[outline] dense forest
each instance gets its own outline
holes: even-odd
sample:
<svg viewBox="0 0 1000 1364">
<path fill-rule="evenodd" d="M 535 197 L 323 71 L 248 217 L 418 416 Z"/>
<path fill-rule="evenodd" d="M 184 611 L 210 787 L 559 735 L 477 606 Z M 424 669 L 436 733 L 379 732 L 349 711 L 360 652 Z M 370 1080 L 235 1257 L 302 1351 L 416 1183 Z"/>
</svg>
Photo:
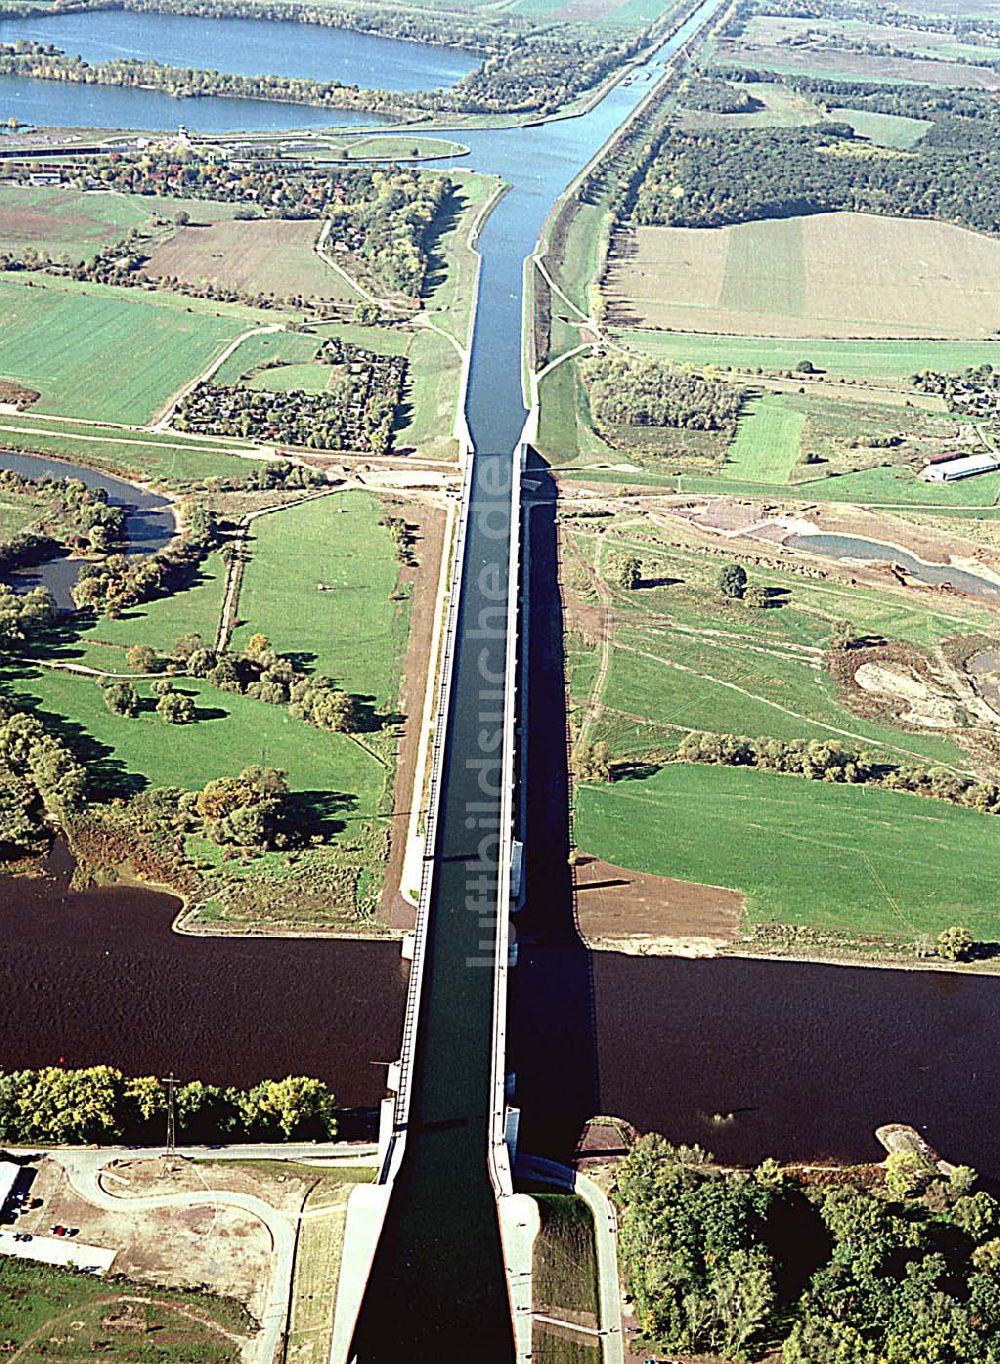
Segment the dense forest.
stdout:
<svg viewBox="0 0 1000 1364">
<path fill-rule="evenodd" d="M 905 153 L 874 147 L 856 136 L 847 124 L 824 124 L 805 128 L 728 130 L 706 134 L 667 130 L 650 156 L 645 171 L 621 191 L 616 206 L 620 215 L 645 225 L 712 227 L 754 220 L 839 210 L 872 212 L 901 216 L 935 217 L 980 231 L 996 231 L 1000 222 L 1000 143 L 984 141 L 974 158 L 951 147 L 922 146 Z"/>
<path fill-rule="evenodd" d="M 707 431 L 721 431 L 734 436 L 745 392 L 735 385 L 676 370 L 666 363 L 636 356 L 600 355 L 589 358 L 581 367 L 592 413 L 598 427 L 624 426 L 671 427 Z"/>
<path fill-rule="evenodd" d="M 987 1192 L 974 1192 L 975 1172 L 959 1165 L 947 1179 L 918 1150 L 900 1149 L 889 1156 L 884 1169 L 786 1171 L 769 1159 L 752 1172 L 719 1170 L 699 1148 L 674 1148 L 656 1134 L 640 1138 L 617 1172 L 615 1194 L 620 1210 L 621 1247 L 626 1279 L 645 1338 L 661 1350 L 744 1360 L 766 1358 L 791 1364 L 996 1364 L 1000 1357 L 1000 1203 Z"/>
</svg>

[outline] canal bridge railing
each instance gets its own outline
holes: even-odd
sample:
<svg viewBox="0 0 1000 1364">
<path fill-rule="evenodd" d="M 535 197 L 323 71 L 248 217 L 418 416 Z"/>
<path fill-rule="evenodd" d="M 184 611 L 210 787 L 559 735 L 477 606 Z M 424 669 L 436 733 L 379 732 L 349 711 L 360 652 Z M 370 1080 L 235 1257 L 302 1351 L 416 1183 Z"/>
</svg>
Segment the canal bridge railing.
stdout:
<svg viewBox="0 0 1000 1364">
<path fill-rule="evenodd" d="M 435 869 L 437 834 L 441 792 L 441 780 L 446 750 L 447 720 L 450 708 L 465 551 L 469 519 L 474 454 L 470 445 L 464 445 L 462 453 L 463 475 L 459 518 L 451 551 L 453 557 L 449 585 L 449 598 L 441 649 L 429 777 L 426 796 L 424 849 L 415 928 L 412 939 L 411 967 L 406 999 L 399 1060 L 390 1071 L 390 1088 L 395 1090 L 394 1097 L 384 1102 L 380 1136 L 380 1183 L 391 1183 L 403 1155 L 411 1101 L 414 1058 L 424 975 Z M 414 792 L 414 800 L 420 800 L 420 792 Z"/>
</svg>

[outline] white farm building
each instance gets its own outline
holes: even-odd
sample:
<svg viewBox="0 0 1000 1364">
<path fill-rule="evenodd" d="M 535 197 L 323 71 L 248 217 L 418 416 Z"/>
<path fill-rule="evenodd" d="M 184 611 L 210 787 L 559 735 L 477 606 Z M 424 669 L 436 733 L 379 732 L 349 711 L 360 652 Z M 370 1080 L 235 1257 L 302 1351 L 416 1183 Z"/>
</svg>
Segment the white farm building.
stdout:
<svg viewBox="0 0 1000 1364">
<path fill-rule="evenodd" d="M 950 460 L 946 462 L 925 465 L 918 476 L 928 482 L 948 483 L 976 475 L 1000 470 L 1000 457 L 992 453 L 985 452 Z"/>
</svg>

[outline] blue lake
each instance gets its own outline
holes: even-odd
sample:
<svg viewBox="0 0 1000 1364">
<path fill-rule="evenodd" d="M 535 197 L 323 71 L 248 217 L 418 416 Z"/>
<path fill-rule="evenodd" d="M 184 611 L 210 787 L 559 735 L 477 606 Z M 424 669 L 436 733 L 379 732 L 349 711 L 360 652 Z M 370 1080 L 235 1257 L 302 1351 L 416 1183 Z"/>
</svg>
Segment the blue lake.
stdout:
<svg viewBox="0 0 1000 1364">
<path fill-rule="evenodd" d="M 182 15 L 104 10 L 95 12 L 0 21 L 0 42 L 10 43 L 23 39 L 52 44 L 92 65 L 116 59 L 153 59 L 163 64 L 251 76 L 276 75 L 396 91 L 426 90 L 451 86 L 478 66 L 483 58 L 459 48 L 432 46 L 346 30 L 298 23 L 253 19 L 208 19 Z"/>
</svg>

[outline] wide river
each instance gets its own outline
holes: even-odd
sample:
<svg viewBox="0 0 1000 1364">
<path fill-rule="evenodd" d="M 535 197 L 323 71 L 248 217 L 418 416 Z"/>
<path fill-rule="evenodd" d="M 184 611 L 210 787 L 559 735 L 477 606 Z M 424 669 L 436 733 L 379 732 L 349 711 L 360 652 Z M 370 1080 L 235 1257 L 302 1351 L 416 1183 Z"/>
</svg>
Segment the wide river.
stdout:
<svg viewBox="0 0 1000 1364">
<path fill-rule="evenodd" d="M 755 1161 L 764 1155 L 859 1158 L 877 1155 L 872 1127 L 890 1119 L 914 1122 L 949 1156 L 1000 1175 L 1000 1152 L 987 1104 L 1000 1085 L 997 1041 L 1000 982 L 966 977 L 740 961 L 694 962 L 590 954 L 536 925 L 512 985 L 511 1064 L 518 1072 L 526 1142 L 535 1150 L 566 1153 L 586 1115 L 609 1110 L 679 1140 L 698 1140 L 728 1158 Z M 322 1075 L 348 1105 L 374 1106 L 384 1093 L 385 1064 L 398 1048 L 405 974 L 395 945 L 381 943 L 221 941 L 182 938 L 170 931 L 173 902 L 147 892 L 109 890 L 75 896 L 57 881 L 45 887 L 0 879 L 0 1068 L 65 1059 L 76 1064 L 105 1060 L 136 1072 L 192 1074 L 237 1084 L 289 1070 Z M 520 382 L 522 267 L 555 197 L 647 91 L 665 59 L 661 54 L 583 118 L 516 131 L 463 133 L 476 168 L 500 174 L 516 186 L 490 218 L 481 239 L 483 274 L 468 402 L 470 425 L 480 453 L 512 451 L 525 418 Z M 45 123 L 152 127 L 141 92 L 45 84 Z M 164 98 L 178 120 L 195 127 L 257 126 L 257 105 L 210 99 L 180 103 Z M 86 118 L 67 117 L 68 102 L 92 98 Z M 304 126 L 307 111 L 287 106 L 288 126 Z M 439 63 L 440 50 L 416 49 Z M 158 16 L 129 16 L 143 24 Z"/>
</svg>

